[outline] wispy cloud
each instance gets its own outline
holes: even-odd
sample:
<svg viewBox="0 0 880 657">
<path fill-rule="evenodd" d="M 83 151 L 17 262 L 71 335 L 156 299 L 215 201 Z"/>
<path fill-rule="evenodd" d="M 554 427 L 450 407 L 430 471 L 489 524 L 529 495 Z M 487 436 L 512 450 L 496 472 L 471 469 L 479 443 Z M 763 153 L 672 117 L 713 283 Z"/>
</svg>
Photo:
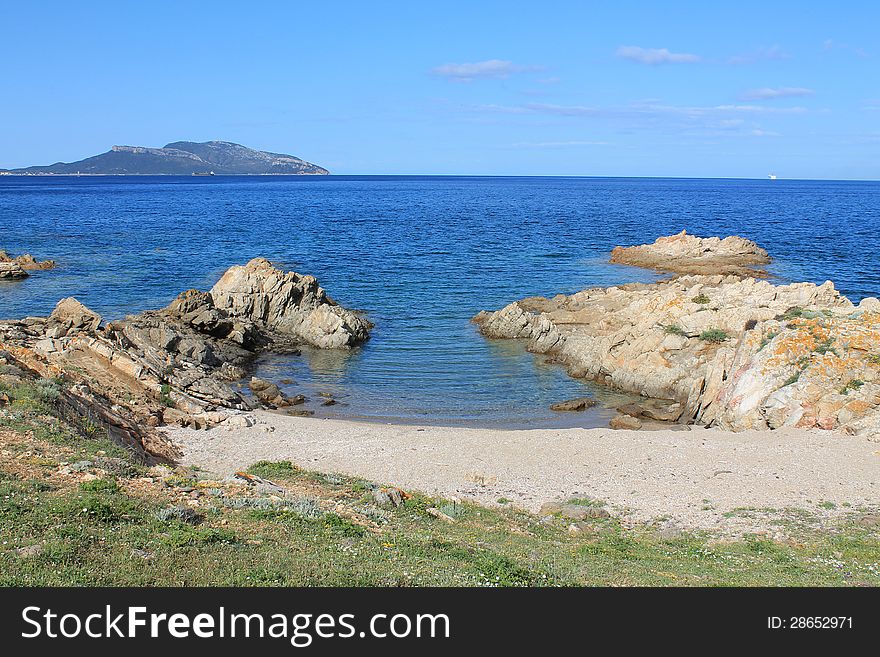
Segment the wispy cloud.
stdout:
<svg viewBox="0 0 880 657">
<path fill-rule="evenodd" d="M 585 140 L 567 140 L 565 141 L 524 142 L 518 142 L 510 145 L 511 148 L 526 148 L 545 149 L 590 146 L 604 146 L 610 143 L 605 141 Z"/>
<path fill-rule="evenodd" d="M 839 43 L 831 39 L 827 39 L 823 41 L 822 48 L 824 51 L 829 52 L 836 50 L 841 50 L 849 52 L 860 58 L 864 59 L 870 56 L 864 48 L 855 46 L 845 43 Z"/>
<path fill-rule="evenodd" d="M 777 107 L 749 104 L 733 104 L 706 106 L 692 106 L 670 105 L 653 102 L 646 102 L 617 107 L 607 107 L 576 105 L 563 105 L 543 103 L 533 103 L 517 106 L 492 106 L 498 110 L 514 113 L 530 112 L 573 117 L 613 117 L 667 115 L 674 115 L 696 117 L 724 114 L 790 114 L 807 112 L 804 107 Z"/>
<path fill-rule="evenodd" d="M 502 79 L 514 74 L 530 71 L 540 70 L 540 67 L 518 65 L 506 60 L 493 59 L 479 62 L 458 64 L 452 63 L 439 66 L 431 70 L 432 74 L 452 80 L 462 82 L 468 82 L 478 79 Z"/>
<path fill-rule="evenodd" d="M 781 107 L 750 103 L 715 105 L 672 105 L 653 100 L 617 106 L 575 105 L 565 105 L 546 103 L 528 103 L 512 105 L 486 105 L 472 106 L 469 110 L 484 113 L 515 115 L 523 119 L 530 117 L 540 118 L 555 117 L 572 121 L 580 120 L 601 123 L 611 122 L 628 130 L 648 130 L 661 133 L 678 134 L 756 137 L 777 137 L 781 135 L 758 124 L 760 118 L 805 113 L 808 109 L 801 107 Z M 570 142 L 546 142 L 545 148 L 560 147 Z"/>
<path fill-rule="evenodd" d="M 735 55 L 728 58 L 727 62 L 734 65 L 751 64 L 762 61 L 783 60 L 788 59 L 792 56 L 777 44 L 769 47 L 760 47 L 748 52 Z"/>
<path fill-rule="evenodd" d="M 644 64 L 653 65 L 676 63 L 692 63 L 699 62 L 701 58 L 698 55 L 685 53 L 674 53 L 665 48 L 658 49 L 644 48 L 636 46 L 622 46 L 617 49 L 615 55 L 621 58 Z"/>
<path fill-rule="evenodd" d="M 816 92 L 812 89 L 801 87 L 777 87 L 775 88 L 766 87 L 748 90 L 741 95 L 741 100 L 752 101 L 769 100 L 787 98 L 812 96 Z"/>
</svg>

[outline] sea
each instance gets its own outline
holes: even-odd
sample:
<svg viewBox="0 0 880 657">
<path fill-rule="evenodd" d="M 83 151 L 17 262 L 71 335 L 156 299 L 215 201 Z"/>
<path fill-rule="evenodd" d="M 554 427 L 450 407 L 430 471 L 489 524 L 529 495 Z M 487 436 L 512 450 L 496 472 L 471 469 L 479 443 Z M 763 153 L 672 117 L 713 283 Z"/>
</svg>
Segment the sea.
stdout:
<svg viewBox="0 0 880 657">
<path fill-rule="evenodd" d="M 769 269 L 775 282 L 832 280 L 853 301 L 880 294 L 880 182 L 784 180 L 540 177 L 334 176 L 207 177 L 36 177 L 0 176 L 0 249 L 58 261 L 57 270 L 34 272 L 27 280 L 0 284 L 0 318 L 49 314 L 59 299 L 72 295 L 110 320 L 164 305 L 188 288 L 209 289 L 228 267 L 261 255 L 282 268 L 316 276 L 329 295 L 346 307 L 364 311 L 376 326 L 368 343 L 349 352 L 304 349 L 300 355 L 266 355 L 257 362 L 256 374 L 281 382 L 289 394 L 304 393 L 318 415 L 386 422 L 531 428 L 606 425 L 619 398 L 602 386 L 569 378 L 563 369 L 527 352 L 522 341 L 486 340 L 469 320 L 480 310 L 495 310 L 523 297 L 575 292 L 588 287 L 657 279 L 651 271 L 607 263 L 613 246 L 639 244 L 683 230 L 702 236 L 739 234 L 763 245 L 774 257 Z M 582 413 L 553 413 L 550 404 L 579 396 L 596 397 L 600 405 Z M 339 403 L 324 408 L 320 392 L 332 394 Z"/>
</svg>

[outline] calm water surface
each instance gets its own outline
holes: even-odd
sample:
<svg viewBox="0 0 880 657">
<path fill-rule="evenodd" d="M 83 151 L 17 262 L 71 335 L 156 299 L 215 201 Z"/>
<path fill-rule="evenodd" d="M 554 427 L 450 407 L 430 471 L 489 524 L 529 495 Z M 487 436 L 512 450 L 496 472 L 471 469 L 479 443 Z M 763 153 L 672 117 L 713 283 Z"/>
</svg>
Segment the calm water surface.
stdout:
<svg viewBox="0 0 880 657">
<path fill-rule="evenodd" d="M 550 403 L 575 396 L 608 394 L 525 352 L 519 343 L 484 340 L 468 320 L 481 309 L 496 309 L 525 296 L 570 293 L 590 286 L 653 280 L 651 272 L 607 264 L 608 251 L 615 245 L 647 242 L 682 229 L 701 235 L 738 234 L 758 241 L 776 257 L 770 271 L 782 280 L 831 281 L 854 300 L 880 293 L 880 183 L 767 180 L 428 177 L 285 177 L 251 178 L 217 177 L 60 178 L 0 177 L 0 249 L 58 260 L 58 270 L 36 273 L 24 282 L 0 284 L 0 318 L 49 313 L 61 297 L 74 296 L 109 319 L 164 305 L 186 288 L 208 289 L 228 266 L 262 255 L 286 268 L 314 275 L 341 304 L 366 311 L 376 327 L 368 344 L 348 354 L 307 350 L 300 357 L 268 357 L 259 364 L 262 375 L 295 380 L 289 392 L 332 392 L 343 403 L 331 408 L 333 415 L 404 419 L 421 422 L 524 426 L 598 425 L 608 420 L 607 410 L 558 417 L 547 409 Z"/>
</svg>

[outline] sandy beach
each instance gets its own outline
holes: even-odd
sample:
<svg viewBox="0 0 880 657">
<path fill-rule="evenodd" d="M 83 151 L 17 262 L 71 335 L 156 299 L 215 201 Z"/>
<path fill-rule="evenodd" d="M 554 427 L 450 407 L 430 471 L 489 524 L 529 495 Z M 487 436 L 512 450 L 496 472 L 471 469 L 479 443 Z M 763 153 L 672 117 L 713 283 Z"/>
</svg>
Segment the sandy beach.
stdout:
<svg viewBox="0 0 880 657">
<path fill-rule="evenodd" d="M 169 429 L 168 434 L 183 451 L 182 463 L 226 475 L 260 460 L 290 460 L 303 468 L 329 473 L 344 473 L 441 496 L 494 504 L 501 499 L 535 512 L 545 503 L 583 496 L 604 501 L 610 513 L 630 522 L 656 522 L 723 533 L 773 530 L 785 509 L 804 509 L 820 521 L 858 508 L 875 506 L 880 498 L 880 444 L 867 439 L 818 430 L 749 431 L 733 433 L 710 429 L 635 431 L 603 429 L 563 429 L 505 430 L 380 424 L 342 420 L 291 417 L 259 411 L 256 426 L 239 429 Z"/>
</svg>

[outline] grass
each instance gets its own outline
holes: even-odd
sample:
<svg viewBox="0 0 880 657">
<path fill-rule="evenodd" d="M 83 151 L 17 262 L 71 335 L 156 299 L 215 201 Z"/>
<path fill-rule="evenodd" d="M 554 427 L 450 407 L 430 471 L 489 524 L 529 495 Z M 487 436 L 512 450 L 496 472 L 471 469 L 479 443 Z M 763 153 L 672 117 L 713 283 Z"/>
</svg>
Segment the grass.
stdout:
<svg viewBox="0 0 880 657">
<path fill-rule="evenodd" d="M 699 338 L 705 342 L 714 343 L 721 343 L 729 339 L 729 336 L 727 332 L 718 328 L 711 328 L 713 329 L 708 329 L 700 333 Z"/>
<path fill-rule="evenodd" d="M 571 498 L 567 500 L 567 504 L 578 506 L 591 507 L 603 507 L 607 504 L 602 500 L 591 498 Z"/>
<path fill-rule="evenodd" d="M 875 365 L 880 365 L 880 354 L 872 354 L 867 357 L 868 362 Z"/>
<path fill-rule="evenodd" d="M 264 585 L 415 586 L 438 585 L 491 586 L 647 585 L 880 585 L 880 524 L 858 509 L 820 530 L 807 527 L 797 541 L 777 542 L 756 536 L 720 541 L 706 534 L 685 532 L 668 539 L 647 525 L 626 526 L 614 518 L 587 519 L 574 534 L 564 518 L 543 519 L 509 505 L 490 508 L 438 499 L 414 492 L 401 506 L 377 508 L 372 497 L 374 485 L 361 479 L 309 472 L 287 461 L 255 463 L 249 470 L 282 486 L 290 493 L 282 497 L 260 495 L 258 486 L 212 480 L 210 474 L 189 469 L 104 468 L 111 458 L 124 453 L 102 438 L 82 439 L 53 417 L 46 402 L 33 401 L 25 413 L 14 402 L 0 409 L 0 586 L 79 585 L 134 586 Z M 14 390 L 13 399 L 32 399 L 41 392 Z M 428 514 L 434 508 L 455 519 L 452 523 Z M 598 505 L 598 500 L 577 497 L 568 503 Z"/>
<path fill-rule="evenodd" d="M 692 298 L 692 301 L 697 304 L 703 304 L 701 305 L 709 304 L 711 299 L 706 295 L 702 293 Z"/>
<path fill-rule="evenodd" d="M 263 460 L 252 465 L 247 469 L 248 473 L 256 475 L 263 478 L 270 479 L 281 477 L 291 476 L 298 469 L 289 461 L 278 461 L 274 462 Z"/>
<path fill-rule="evenodd" d="M 840 393 L 846 395 L 851 391 L 856 391 L 861 388 L 864 384 L 864 382 L 858 379 L 852 379 L 845 385 L 841 388 Z"/>
<path fill-rule="evenodd" d="M 159 399 L 161 404 L 165 406 L 170 408 L 175 406 L 175 402 L 170 398 L 171 386 L 168 384 L 162 384 L 160 390 L 160 395 Z"/>
<path fill-rule="evenodd" d="M 668 325 L 664 327 L 664 332 L 671 335 L 682 336 L 686 335 L 685 331 L 678 325 Z"/>
</svg>

